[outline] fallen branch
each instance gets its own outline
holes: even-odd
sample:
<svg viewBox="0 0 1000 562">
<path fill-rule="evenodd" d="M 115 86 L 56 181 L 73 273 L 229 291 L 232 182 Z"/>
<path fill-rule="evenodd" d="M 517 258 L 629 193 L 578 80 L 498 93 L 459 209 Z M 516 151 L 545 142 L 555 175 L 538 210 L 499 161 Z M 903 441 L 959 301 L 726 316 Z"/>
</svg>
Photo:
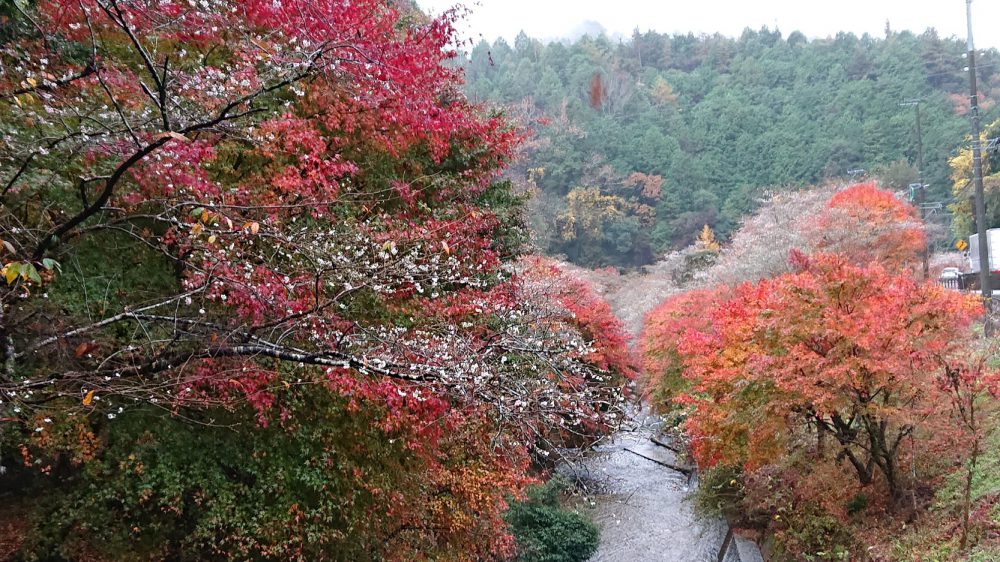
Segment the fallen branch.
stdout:
<svg viewBox="0 0 1000 562">
<path fill-rule="evenodd" d="M 686 454 L 683 450 L 679 448 L 662 441 L 661 441 L 654 436 L 650 436 L 649 438 L 651 442 L 658 446 L 663 447 L 675 453 L 680 454 Z"/>
<path fill-rule="evenodd" d="M 677 465 L 656 459 L 642 454 L 626 447 L 624 450 L 631 453 L 669 469 L 688 475 L 692 474 L 694 468 Z"/>
<path fill-rule="evenodd" d="M 731 545 L 733 541 L 734 535 L 732 528 L 728 527 L 726 536 L 722 545 L 720 548 L 717 559 L 717 562 L 723 562 L 725 559 Z"/>
</svg>

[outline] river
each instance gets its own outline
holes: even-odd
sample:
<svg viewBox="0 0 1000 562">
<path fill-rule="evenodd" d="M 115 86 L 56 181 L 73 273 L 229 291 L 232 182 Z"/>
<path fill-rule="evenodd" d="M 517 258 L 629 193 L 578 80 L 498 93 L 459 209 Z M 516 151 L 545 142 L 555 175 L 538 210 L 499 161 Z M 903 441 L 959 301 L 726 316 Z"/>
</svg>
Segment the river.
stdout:
<svg viewBox="0 0 1000 562">
<path fill-rule="evenodd" d="M 650 441 L 658 433 L 661 419 L 644 408 L 632 416 L 631 422 L 572 469 L 583 481 L 591 484 L 591 513 L 601 532 L 600 545 L 590 562 L 763 562 L 758 550 L 751 542 L 737 538 L 732 541 L 721 561 L 719 555 L 726 540 L 728 528 L 723 520 L 707 520 L 696 515 L 688 498 L 697 479 L 659 463 L 676 466 L 685 464 L 671 451 Z M 672 281 L 670 273 L 677 265 L 669 259 L 640 273 L 623 276 L 586 270 L 566 264 L 565 268 L 589 280 L 607 300 L 635 341 L 646 313 L 667 296 L 680 290 Z"/>
<path fill-rule="evenodd" d="M 689 479 L 688 475 L 659 464 L 684 465 L 670 450 L 655 444 L 649 439 L 657 433 L 658 417 L 643 413 L 637 415 L 633 424 L 616 434 L 610 442 L 600 446 L 577 467 L 577 473 L 593 486 L 591 515 L 601 531 L 600 546 L 590 562 L 662 561 L 667 562 L 716 562 L 727 531 L 724 522 L 698 518 L 687 499 L 696 479 Z M 732 548 L 723 562 L 743 562 Z"/>
</svg>

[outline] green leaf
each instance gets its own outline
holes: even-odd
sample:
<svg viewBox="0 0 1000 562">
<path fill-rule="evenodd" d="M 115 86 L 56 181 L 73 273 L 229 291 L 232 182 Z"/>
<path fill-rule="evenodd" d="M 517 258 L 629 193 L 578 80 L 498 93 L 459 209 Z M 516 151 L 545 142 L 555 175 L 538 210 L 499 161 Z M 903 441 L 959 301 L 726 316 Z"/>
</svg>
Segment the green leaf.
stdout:
<svg viewBox="0 0 1000 562">
<path fill-rule="evenodd" d="M 23 263 L 21 270 L 21 274 L 28 279 L 38 284 L 42 284 L 42 280 L 36 268 L 32 264 L 28 263 Z"/>
<path fill-rule="evenodd" d="M 199 207 L 192 210 L 191 215 L 192 217 L 197 218 L 201 216 L 205 211 L 205 207 Z"/>
<path fill-rule="evenodd" d="M 51 258 L 44 258 L 42 261 L 42 265 L 45 269 L 50 270 L 56 270 L 61 272 L 61 267 L 58 261 Z"/>
</svg>

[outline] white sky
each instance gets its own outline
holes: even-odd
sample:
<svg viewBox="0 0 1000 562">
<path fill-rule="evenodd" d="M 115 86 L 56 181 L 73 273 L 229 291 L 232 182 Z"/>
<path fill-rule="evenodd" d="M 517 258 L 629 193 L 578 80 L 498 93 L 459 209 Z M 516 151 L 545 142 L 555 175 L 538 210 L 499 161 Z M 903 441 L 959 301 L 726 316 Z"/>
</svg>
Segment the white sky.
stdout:
<svg viewBox="0 0 1000 562">
<path fill-rule="evenodd" d="M 785 37 L 797 29 L 810 38 L 831 36 L 840 31 L 852 32 L 859 36 L 866 32 L 878 37 L 883 36 L 887 18 L 893 30 L 921 31 L 933 26 L 942 37 L 956 36 L 964 40 L 966 36 L 966 0 L 604 0 L 465 0 L 465 4 L 473 10 L 462 29 L 465 38 L 493 40 L 501 35 L 511 43 L 521 29 L 534 38 L 548 39 L 572 36 L 588 21 L 600 23 L 609 35 L 620 34 L 630 36 L 633 29 L 702 34 L 720 33 L 737 38 L 745 28 L 777 27 Z M 972 2 L 976 48 L 1000 47 L 1000 0 L 976 0 Z M 458 0 L 416 0 L 421 7 L 435 15 L 455 4 Z"/>
</svg>

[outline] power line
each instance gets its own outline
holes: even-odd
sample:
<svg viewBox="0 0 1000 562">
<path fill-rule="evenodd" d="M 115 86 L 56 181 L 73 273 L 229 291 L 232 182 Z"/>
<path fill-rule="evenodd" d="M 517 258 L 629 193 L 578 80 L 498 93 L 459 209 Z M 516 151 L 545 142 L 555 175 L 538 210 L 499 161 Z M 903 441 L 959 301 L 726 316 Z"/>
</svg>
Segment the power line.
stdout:
<svg viewBox="0 0 1000 562">
<path fill-rule="evenodd" d="M 922 223 L 925 219 L 924 206 L 925 191 L 927 186 L 924 182 L 924 168 L 920 105 L 921 99 L 911 99 L 900 103 L 901 106 L 913 106 L 915 110 L 915 116 L 917 143 L 917 165 L 918 181 L 916 189 L 915 199 Z M 925 244 L 922 254 L 922 273 L 925 280 L 929 277 L 929 247 Z"/>
</svg>

